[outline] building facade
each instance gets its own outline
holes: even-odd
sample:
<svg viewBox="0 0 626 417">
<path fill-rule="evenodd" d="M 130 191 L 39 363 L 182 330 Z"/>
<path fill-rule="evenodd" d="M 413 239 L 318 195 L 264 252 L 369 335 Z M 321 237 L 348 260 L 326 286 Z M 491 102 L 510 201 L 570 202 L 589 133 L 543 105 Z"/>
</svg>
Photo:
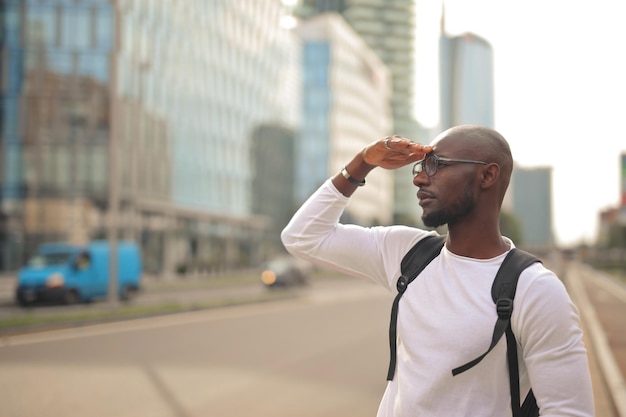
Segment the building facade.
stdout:
<svg viewBox="0 0 626 417">
<path fill-rule="evenodd" d="M 302 38 L 303 46 L 303 103 L 301 132 L 296 150 L 296 200 L 299 205 L 313 193 L 320 184 L 336 173 L 361 149 L 372 141 L 389 134 L 392 122 L 389 102 L 390 90 L 388 69 L 378 57 L 338 13 L 322 13 L 303 22 L 297 30 Z M 393 193 L 393 172 L 380 169 L 372 172 L 367 178 L 368 186 L 358 190 L 351 199 L 346 211 L 347 219 L 364 225 L 387 224 L 392 221 Z"/>
<path fill-rule="evenodd" d="M 355 31 L 386 65 L 390 73 L 391 84 L 392 134 L 397 134 L 425 144 L 427 140 L 420 136 L 421 130 L 413 115 L 414 110 L 415 24 L 415 0 L 301 0 L 298 13 L 306 18 L 319 13 L 330 12 L 339 12 Z M 411 167 L 404 167 L 394 171 L 394 202 L 393 206 L 394 222 L 414 225 L 419 223 L 419 215 L 416 204 L 414 187 L 411 180 Z M 379 139 L 370 134 L 368 140 Z"/>
<path fill-rule="evenodd" d="M 512 177 L 512 183 L 509 191 L 512 193 L 513 213 L 520 222 L 522 237 L 521 246 L 529 248 L 535 248 L 539 250 L 554 247 L 552 196 L 552 167 L 526 168 L 515 166 Z"/>
<path fill-rule="evenodd" d="M 463 124 L 476 124 L 494 128 L 494 85 L 493 52 L 491 45 L 482 38 L 470 33 L 452 37 L 447 35 L 444 27 L 440 40 L 440 117 L 441 129 L 445 130 L 453 126 Z"/>
<path fill-rule="evenodd" d="M 273 0 L 247 1 L 174 2 L 98 0 L 8 0 L 2 3 L 2 111 L 2 159 L 0 244 L 4 252 L 0 269 L 16 269 L 40 242 L 55 240 L 81 241 L 105 236 L 116 230 L 120 237 L 138 240 L 143 248 L 147 271 L 166 274 L 195 266 L 212 271 L 251 265 L 256 259 L 267 230 L 268 218 L 255 214 L 251 187 L 254 173 L 253 139 L 258 127 L 268 123 L 287 129 L 296 129 L 299 117 L 300 87 L 300 46 L 297 36 L 280 26 L 281 4 Z"/>
</svg>

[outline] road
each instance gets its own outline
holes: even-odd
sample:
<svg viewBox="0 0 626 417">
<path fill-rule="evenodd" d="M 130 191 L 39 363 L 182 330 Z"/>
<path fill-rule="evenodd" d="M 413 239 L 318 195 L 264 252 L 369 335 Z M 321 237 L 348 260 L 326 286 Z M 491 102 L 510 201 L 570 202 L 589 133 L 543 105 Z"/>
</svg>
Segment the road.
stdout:
<svg viewBox="0 0 626 417">
<path fill-rule="evenodd" d="M 6 337 L 0 340 L 0 416 L 25 417 L 45 415 L 73 416 L 160 417 L 269 415 L 276 416 L 355 416 L 374 415 L 383 389 L 388 356 L 386 336 L 391 295 L 371 284 L 353 279 L 317 280 L 296 298 L 276 302 L 225 308 L 63 330 Z M 593 378 L 597 417 L 626 417 L 626 332 L 626 286 L 582 265 L 574 264 L 563 273 L 568 289 L 580 310 Z"/>
<path fill-rule="evenodd" d="M 566 276 L 569 291 L 580 310 L 586 338 L 586 343 L 590 352 L 590 359 L 594 381 L 596 408 L 598 417 L 613 416 L 626 417 L 626 386 L 625 382 L 626 372 L 626 283 L 618 281 L 585 265 L 575 264 L 567 269 Z"/>
<path fill-rule="evenodd" d="M 313 288 L 299 299 L 279 302 L 209 310 L 162 317 L 12 337 L 9 346 L 0 347 L 0 415 L 13 417 L 51 415 L 70 417 L 115 417 L 260 416 L 355 416 L 374 415 L 385 385 L 387 353 L 386 331 L 391 295 L 372 284 L 342 280 Z"/>
</svg>

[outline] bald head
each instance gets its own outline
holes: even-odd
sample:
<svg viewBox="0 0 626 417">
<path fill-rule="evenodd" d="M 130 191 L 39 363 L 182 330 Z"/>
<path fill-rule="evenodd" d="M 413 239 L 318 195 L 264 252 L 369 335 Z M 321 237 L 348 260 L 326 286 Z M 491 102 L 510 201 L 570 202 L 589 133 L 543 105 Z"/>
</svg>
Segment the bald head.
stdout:
<svg viewBox="0 0 626 417">
<path fill-rule="evenodd" d="M 500 189 L 503 198 L 508 186 L 513 168 L 513 160 L 510 148 L 508 143 L 503 136 L 496 131 L 487 127 L 476 125 L 460 125 L 451 128 L 443 132 L 433 141 L 433 145 L 436 147 L 440 144 L 446 148 L 453 147 L 458 153 L 454 156 L 470 159 L 481 160 L 490 163 L 496 163 L 500 168 Z"/>
</svg>

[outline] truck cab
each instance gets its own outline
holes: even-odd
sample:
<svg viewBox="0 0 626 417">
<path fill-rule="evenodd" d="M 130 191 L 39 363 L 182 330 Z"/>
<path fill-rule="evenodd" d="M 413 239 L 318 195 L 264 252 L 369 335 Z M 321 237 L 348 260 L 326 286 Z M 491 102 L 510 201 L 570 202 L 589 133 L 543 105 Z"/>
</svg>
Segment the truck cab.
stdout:
<svg viewBox="0 0 626 417">
<path fill-rule="evenodd" d="M 110 245 L 105 241 L 95 241 L 83 246 L 60 242 L 44 244 L 38 247 L 36 253 L 18 273 L 18 282 L 16 290 L 16 301 L 23 306 L 42 301 L 70 303 L 85 302 L 107 297 L 109 285 Z M 141 251 L 134 242 L 122 241 L 117 244 L 117 262 L 118 296 L 125 301 L 133 298 L 139 290 L 142 272 Z"/>
</svg>

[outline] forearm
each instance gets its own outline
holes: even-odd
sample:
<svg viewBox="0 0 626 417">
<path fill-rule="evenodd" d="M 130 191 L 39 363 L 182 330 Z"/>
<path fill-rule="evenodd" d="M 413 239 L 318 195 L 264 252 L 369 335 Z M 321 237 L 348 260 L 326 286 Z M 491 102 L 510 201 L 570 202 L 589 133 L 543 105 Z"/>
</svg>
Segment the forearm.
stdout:
<svg viewBox="0 0 626 417">
<path fill-rule="evenodd" d="M 352 181 L 346 178 L 343 173 L 339 172 L 332 179 L 332 183 L 341 194 L 349 198 L 360 185 L 354 183 L 355 180 L 358 183 L 365 184 L 365 178 L 376 166 L 365 162 L 364 157 L 364 152 L 362 151 L 357 154 L 345 167 L 345 173 L 351 177 Z"/>
<path fill-rule="evenodd" d="M 350 197 L 359 186 L 359 184 L 363 184 L 367 175 L 371 171 L 376 167 L 381 167 L 385 169 L 395 169 L 417 161 L 424 158 L 426 154 L 432 151 L 432 147 L 418 144 L 408 139 L 398 136 L 393 136 L 376 141 L 363 148 L 345 167 L 349 179 L 344 176 L 341 172 L 337 173 L 332 179 L 333 184 L 342 195 Z"/>
<path fill-rule="evenodd" d="M 356 276 L 366 276 L 361 267 L 364 263 L 362 258 L 363 254 L 376 253 L 375 247 L 377 240 L 371 229 L 353 225 L 346 226 L 338 223 L 340 217 L 349 199 L 335 189 L 331 181 L 327 181 L 310 197 L 296 213 L 281 234 L 283 244 L 289 253 L 299 258 L 313 262 L 318 265 L 329 267 Z M 368 272 L 374 272 L 370 267 Z M 366 255 L 371 260 L 372 256 Z"/>
</svg>

